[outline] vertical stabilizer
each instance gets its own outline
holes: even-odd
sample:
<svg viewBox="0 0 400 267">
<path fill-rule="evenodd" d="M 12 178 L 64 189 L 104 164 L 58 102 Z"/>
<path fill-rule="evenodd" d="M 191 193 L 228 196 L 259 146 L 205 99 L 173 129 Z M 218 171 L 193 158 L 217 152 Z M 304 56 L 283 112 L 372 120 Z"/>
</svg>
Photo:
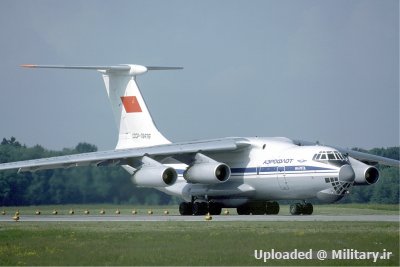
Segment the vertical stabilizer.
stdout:
<svg viewBox="0 0 400 267">
<path fill-rule="evenodd" d="M 136 82 L 136 76 L 120 74 L 111 72 L 103 74 L 103 78 L 109 98 L 112 107 L 119 132 L 119 137 L 117 147 L 119 149 L 138 147 L 143 147 L 170 143 L 159 131 L 155 125 Z"/>
<path fill-rule="evenodd" d="M 158 130 L 151 116 L 140 91 L 136 82 L 136 76 L 145 73 L 149 70 L 160 70 L 183 69 L 179 67 L 147 67 L 139 65 L 98 66 L 77 66 L 31 65 L 22 65 L 23 67 L 34 68 L 47 68 L 70 69 L 82 69 L 97 70 L 102 73 L 103 78 L 107 92 L 113 111 L 119 132 L 119 137 L 116 149 L 121 149 L 139 147 L 144 147 L 171 143 Z"/>
</svg>

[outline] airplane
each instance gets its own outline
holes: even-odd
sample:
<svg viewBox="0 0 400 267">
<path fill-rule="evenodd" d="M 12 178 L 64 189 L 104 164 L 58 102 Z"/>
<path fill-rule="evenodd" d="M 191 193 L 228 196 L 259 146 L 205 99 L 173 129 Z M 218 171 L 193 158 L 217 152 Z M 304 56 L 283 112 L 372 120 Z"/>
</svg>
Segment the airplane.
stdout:
<svg viewBox="0 0 400 267">
<path fill-rule="evenodd" d="M 280 210 L 279 200 L 300 201 L 290 205 L 290 214 L 295 215 L 312 215 L 314 208 L 308 200 L 316 198 L 322 202 L 333 203 L 343 198 L 355 186 L 375 184 L 379 179 L 379 170 L 373 165 L 380 164 L 400 167 L 400 161 L 333 146 L 325 146 L 313 143 L 281 137 L 232 137 L 184 142 L 172 143 L 158 130 L 147 107 L 137 83 L 137 76 L 156 70 L 178 70 L 182 67 L 164 67 L 126 64 L 109 66 L 20 65 L 25 68 L 36 68 L 92 70 L 101 72 L 119 131 L 118 142 L 114 150 L 38 159 L 0 164 L 0 170 L 18 169 L 18 172 L 32 172 L 50 169 L 86 166 L 121 166 L 130 174 L 132 182 L 139 187 L 149 187 L 183 199 L 179 206 L 180 215 L 220 215 L 223 208 L 236 208 L 238 215 L 249 215 L 278 214 Z"/>
</svg>

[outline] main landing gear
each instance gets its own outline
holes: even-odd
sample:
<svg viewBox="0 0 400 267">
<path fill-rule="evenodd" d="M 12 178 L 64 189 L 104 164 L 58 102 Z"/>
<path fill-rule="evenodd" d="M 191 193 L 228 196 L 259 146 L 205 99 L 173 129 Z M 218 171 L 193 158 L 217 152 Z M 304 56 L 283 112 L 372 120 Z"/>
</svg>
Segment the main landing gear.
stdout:
<svg viewBox="0 0 400 267">
<path fill-rule="evenodd" d="M 210 215 L 220 215 L 222 211 L 222 207 L 219 203 L 211 202 L 182 202 L 179 206 L 179 211 L 181 215 L 205 215 L 210 212 Z"/>
<path fill-rule="evenodd" d="M 290 213 L 293 215 L 302 215 L 300 214 L 307 215 L 311 215 L 313 212 L 313 205 L 310 203 L 295 203 L 290 205 Z"/>
<path fill-rule="evenodd" d="M 265 215 L 263 214 L 271 215 L 275 215 L 279 213 L 280 209 L 279 203 L 275 201 L 271 201 L 273 202 L 254 202 L 245 204 L 237 208 L 237 211 L 238 215 L 251 215 L 249 214 L 256 215 Z"/>
<path fill-rule="evenodd" d="M 181 215 L 206 215 L 208 212 L 211 215 L 220 215 L 222 210 L 222 205 L 211 201 L 209 202 L 201 201 L 199 202 L 182 202 L 179 206 L 179 211 Z M 279 213 L 280 209 L 279 203 L 275 201 L 271 201 L 269 202 L 253 202 L 245 204 L 237 208 L 238 215 L 265 215 L 275 215 Z M 313 212 L 313 205 L 310 203 L 303 202 L 305 203 L 295 203 L 290 206 L 290 213 L 293 215 L 311 215 Z"/>
</svg>

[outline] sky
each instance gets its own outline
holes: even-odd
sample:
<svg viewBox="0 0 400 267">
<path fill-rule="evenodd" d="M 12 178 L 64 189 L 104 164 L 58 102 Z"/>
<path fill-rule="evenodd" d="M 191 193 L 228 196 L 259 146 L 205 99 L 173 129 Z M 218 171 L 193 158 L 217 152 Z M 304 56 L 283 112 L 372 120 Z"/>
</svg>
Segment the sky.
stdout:
<svg viewBox="0 0 400 267">
<path fill-rule="evenodd" d="M 29 69 L 20 69 L 19 64 L 101 65 L 134 64 L 162 66 L 183 66 L 184 70 L 176 71 L 151 72 L 137 78 L 138 84 L 159 130 L 172 141 L 184 141 L 232 136 L 282 136 L 350 148 L 361 147 L 365 148 L 399 146 L 399 2 L 390 0 L 286 1 L 208 1 L 115 1 L 95 0 L 56 1 L 2 0 L 0 6 L 0 138 L 16 137 L 18 141 L 29 146 L 39 144 L 49 149 L 74 148 L 80 141 L 95 144 L 101 150 L 114 149 L 117 142 L 117 130 L 100 74 L 93 71 Z"/>
</svg>

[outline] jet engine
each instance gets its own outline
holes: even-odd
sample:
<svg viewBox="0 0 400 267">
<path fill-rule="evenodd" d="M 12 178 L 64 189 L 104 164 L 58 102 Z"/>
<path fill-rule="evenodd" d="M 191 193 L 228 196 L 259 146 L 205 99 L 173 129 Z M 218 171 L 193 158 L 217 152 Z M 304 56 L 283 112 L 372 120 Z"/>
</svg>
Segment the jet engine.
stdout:
<svg viewBox="0 0 400 267">
<path fill-rule="evenodd" d="M 173 185 L 177 179 L 177 174 L 174 168 L 166 166 L 158 162 L 147 156 L 143 156 L 140 161 L 140 164 L 138 164 L 138 169 L 133 167 L 129 165 L 122 165 L 122 167 L 132 175 L 131 179 L 133 183 L 139 186 L 146 187 L 165 187 Z"/>
<path fill-rule="evenodd" d="M 223 163 L 215 162 L 209 162 L 205 163 L 195 164 L 191 166 L 183 173 L 183 177 L 190 183 L 210 184 L 214 184 L 221 183 L 227 181 L 230 177 L 231 172 L 229 166 Z"/>
<path fill-rule="evenodd" d="M 363 163 L 353 158 L 349 157 L 350 162 L 353 169 L 354 169 L 355 175 L 354 185 L 368 185 L 375 184 L 379 179 L 379 173 L 378 169 L 372 166 Z"/>
<path fill-rule="evenodd" d="M 140 169 L 135 172 L 131 178 L 132 182 L 138 186 L 149 187 L 165 187 L 173 185 L 177 179 L 177 174 L 175 170 L 171 167 L 163 166 L 156 166 L 154 167 L 145 167 Z"/>
</svg>

